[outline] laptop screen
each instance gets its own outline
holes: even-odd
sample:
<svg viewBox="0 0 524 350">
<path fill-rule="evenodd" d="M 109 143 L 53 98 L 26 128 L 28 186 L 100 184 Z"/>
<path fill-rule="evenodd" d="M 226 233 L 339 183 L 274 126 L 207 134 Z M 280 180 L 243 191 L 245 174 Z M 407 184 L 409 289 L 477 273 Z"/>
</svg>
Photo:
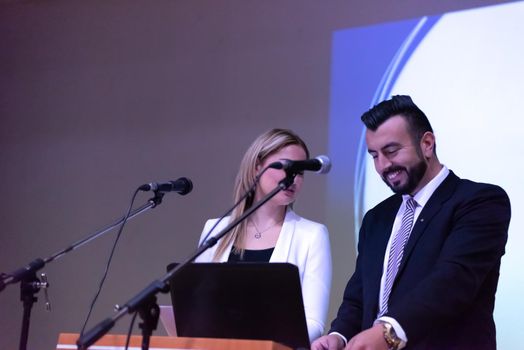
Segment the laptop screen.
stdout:
<svg viewBox="0 0 524 350">
<path fill-rule="evenodd" d="M 178 336 L 262 340 L 271 340 L 295 348 L 310 348 L 299 277 L 297 266 L 287 263 L 193 263 L 176 273 L 169 283 Z"/>
</svg>

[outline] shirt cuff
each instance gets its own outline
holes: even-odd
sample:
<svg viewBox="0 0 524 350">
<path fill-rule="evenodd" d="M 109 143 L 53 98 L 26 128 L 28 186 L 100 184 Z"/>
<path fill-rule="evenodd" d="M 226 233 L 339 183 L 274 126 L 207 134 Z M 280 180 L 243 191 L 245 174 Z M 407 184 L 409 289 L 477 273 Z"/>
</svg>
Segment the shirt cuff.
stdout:
<svg viewBox="0 0 524 350">
<path fill-rule="evenodd" d="M 401 339 L 403 344 L 401 344 L 400 349 L 402 349 L 406 345 L 408 341 L 406 333 L 400 325 L 394 318 L 386 316 L 382 316 L 375 321 L 375 324 L 379 322 L 386 322 L 390 324 L 393 328 L 397 336 Z"/>
<path fill-rule="evenodd" d="M 343 340 L 344 344 L 344 348 L 347 345 L 348 341 L 345 336 L 344 337 L 341 333 L 337 332 L 332 332 L 328 334 L 331 335 L 335 335 L 339 337 Z"/>
</svg>

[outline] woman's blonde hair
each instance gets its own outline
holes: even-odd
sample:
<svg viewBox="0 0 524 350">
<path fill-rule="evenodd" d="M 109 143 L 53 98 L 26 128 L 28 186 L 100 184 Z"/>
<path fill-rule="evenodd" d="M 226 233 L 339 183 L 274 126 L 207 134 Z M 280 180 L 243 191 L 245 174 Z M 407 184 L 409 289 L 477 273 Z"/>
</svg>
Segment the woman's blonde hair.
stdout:
<svg viewBox="0 0 524 350">
<path fill-rule="evenodd" d="M 304 149 L 306 155 L 306 159 L 309 158 L 309 151 L 305 143 L 300 137 L 290 130 L 286 129 L 272 129 L 257 137 L 247 150 L 240 164 L 240 167 L 235 182 L 233 194 L 234 203 L 238 202 L 251 188 L 255 181 L 258 174 L 257 170 L 257 166 L 262 164 L 266 158 L 286 147 L 292 145 L 297 145 Z M 213 260 L 217 261 L 231 243 L 241 246 L 247 226 L 247 220 L 244 220 L 229 233 L 220 240 Z M 236 219 L 252 206 L 254 199 L 254 189 L 232 212 L 230 222 Z M 242 249 L 237 250 L 242 254 Z"/>
</svg>

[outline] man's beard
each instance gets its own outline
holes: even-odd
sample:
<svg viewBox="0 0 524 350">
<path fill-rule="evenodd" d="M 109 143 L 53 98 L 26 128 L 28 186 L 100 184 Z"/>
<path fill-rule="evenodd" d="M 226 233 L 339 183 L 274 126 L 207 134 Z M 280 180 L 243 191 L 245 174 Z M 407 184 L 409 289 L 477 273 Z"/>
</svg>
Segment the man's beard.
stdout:
<svg viewBox="0 0 524 350">
<path fill-rule="evenodd" d="M 428 165 L 424 160 L 419 158 L 419 162 L 413 166 L 409 168 L 398 166 L 394 166 L 389 169 L 388 172 L 397 171 L 397 170 L 406 172 L 407 176 L 407 182 L 396 185 L 392 184 L 388 182 L 386 177 L 387 173 L 382 176 L 383 181 L 390 187 L 393 192 L 402 195 L 407 194 L 411 194 L 416 188 L 424 176 L 427 170 Z"/>
</svg>

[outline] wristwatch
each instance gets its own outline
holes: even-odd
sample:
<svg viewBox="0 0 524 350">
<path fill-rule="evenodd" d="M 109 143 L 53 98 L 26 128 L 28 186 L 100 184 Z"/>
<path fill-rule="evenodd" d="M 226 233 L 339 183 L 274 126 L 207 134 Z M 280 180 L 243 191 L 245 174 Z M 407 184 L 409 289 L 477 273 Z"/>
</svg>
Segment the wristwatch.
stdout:
<svg viewBox="0 0 524 350">
<path fill-rule="evenodd" d="M 382 322 L 383 328 L 383 335 L 388 347 L 388 350 L 397 350 L 399 349 L 402 342 L 402 341 L 397 335 L 394 329 L 390 323 L 386 322 Z"/>
</svg>

